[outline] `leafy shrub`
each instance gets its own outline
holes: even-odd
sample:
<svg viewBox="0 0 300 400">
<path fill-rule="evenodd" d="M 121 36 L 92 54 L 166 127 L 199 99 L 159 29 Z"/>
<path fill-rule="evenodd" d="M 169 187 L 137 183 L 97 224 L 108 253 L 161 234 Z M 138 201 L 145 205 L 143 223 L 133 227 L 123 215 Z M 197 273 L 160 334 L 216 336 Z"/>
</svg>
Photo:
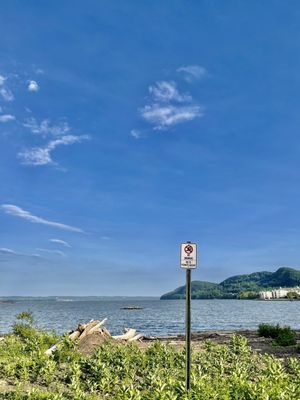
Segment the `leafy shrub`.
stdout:
<svg viewBox="0 0 300 400">
<path fill-rule="evenodd" d="M 23 323 L 28 323 L 26 324 L 32 325 L 34 321 L 33 315 L 32 312 L 28 311 L 24 311 L 16 315 L 16 319 L 19 320 L 23 321 Z"/>
<path fill-rule="evenodd" d="M 296 343 L 296 333 L 289 326 L 281 327 L 280 328 L 279 324 L 276 325 L 266 324 L 262 323 L 264 324 L 260 324 L 258 328 L 258 332 L 259 336 L 261 336 L 274 339 L 273 344 L 279 346 L 288 346 L 295 345 Z"/>
<path fill-rule="evenodd" d="M 289 327 L 285 327 L 281 328 L 278 334 L 273 343 L 276 345 L 281 346 L 289 346 L 296 345 L 296 333 Z"/>
<path fill-rule="evenodd" d="M 0 400 L 95 400 L 103 399 L 126 400 L 252 400 L 266 399 L 279 400 L 298 400 L 300 396 L 299 378 L 300 374 L 300 362 L 296 358 L 287 363 L 268 355 L 260 355 L 252 351 L 244 337 L 234 335 L 229 345 L 220 345 L 208 340 L 199 352 L 192 351 L 191 391 L 187 394 L 185 390 L 185 349 L 176 349 L 170 345 L 157 342 L 142 349 L 136 344 L 123 344 L 108 342 L 99 347 L 93 355 L 88 357 L 78 353 L 66 337 L 59 337 L 36 330 L 33 335 L 25 339 L 14 334 L 8 335 L 0 343 L 0 385 L 4 382 L 12 383 L 6 390 L 0 386 Z M 59 343 L 57 350 L 52 356 L 45 356 L 45 348 L 54 343 Z"/>
<path fill-rule="evenodd" d="M 15 322 L 13 325 L 13 333 L 18 336 L 24 338 L 22 339 L 30 338 L 35 332 L 35 330 L 32 325 L 34 321 L 32 313 L 29 311 L 24 311 L 16 315 L 16 320 L 22 322 Z"/>
<path fill-rule="evenodd" d="M 288 292 L 286 297 L 289 299 L 300 299 L 300 295 L 299 293 L 294 291 L 289 291 L 291 292 Z"/>
<path fill-rule="evenodd" d="M 277 337 L 280 330 L 280 328 L 279 324 L 275 325 L 267 324 L 264 323 L 260 324 L 258 328 L 258 332 L 259 336 L 276 339 L 275 338 Z"/>
</svg>

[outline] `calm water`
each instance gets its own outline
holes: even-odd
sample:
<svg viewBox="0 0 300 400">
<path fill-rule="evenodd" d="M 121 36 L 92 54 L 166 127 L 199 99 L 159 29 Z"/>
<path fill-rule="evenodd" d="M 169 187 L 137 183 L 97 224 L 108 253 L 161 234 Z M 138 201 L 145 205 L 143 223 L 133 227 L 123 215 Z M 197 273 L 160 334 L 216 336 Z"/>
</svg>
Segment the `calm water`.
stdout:
<svg viewBox="0 0 300 400">
<path fill-rule="evenodd" d="M 120 334 L 125 327 L 133 327 L 146 334 L 153 335 L 164 335 L 184 332 L 184 323 L 185 301 L 163 301 L 148 298 L 130 299 L 99 298 L 90 300 L 59 301 L 51 299 L 35 300 L 31 299 L 19 300 L 12 304 L 0 304 L 0 333 L 4 333 L 10 330 L 16 314 L 25 310 L 31 310 L 39 327 L 49 330 L 54 330 L 60 333 L 67 331 L 75 327 L 81 321 L 85 322 L 91 319 L 99 319 L 108 318 L 106 326 L 114 334 Z M 286 324 L 300 330 L 300 302 L 278 301 L 273 302 L 261 301 L 221 300 L 193 300 L 192 305 L 192 327 L 194 331 L 201 330 L 218 330 L 252 328 L 256 328 L 258 324 L 262 322 Z M 132 305 L 144 307 L 144 310 L 122 310 L 121 307 Z"/>
</svg>

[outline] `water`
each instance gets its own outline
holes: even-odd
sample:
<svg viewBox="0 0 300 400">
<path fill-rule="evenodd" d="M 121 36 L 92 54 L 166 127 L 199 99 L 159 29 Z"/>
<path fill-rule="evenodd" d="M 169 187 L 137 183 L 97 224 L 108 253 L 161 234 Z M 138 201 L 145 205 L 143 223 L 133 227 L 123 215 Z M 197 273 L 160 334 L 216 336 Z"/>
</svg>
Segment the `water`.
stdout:
<svg viewBox="0 0 300 400">
<path fill-rule="evenodd" d="M 132 327 L 148 335 L 167 335 L 184 332 L 185 302 L 177 300 L 167 301 L 161 301 L 155 298 L 95 298 L 91 299 L 79 298 L 70 301 L 51 299 L 19 299 L 12 303 L 0 304 L 0 333 L 9 332 L 15 319 L 15 315 L 22 311 L 28 310 L 32 311 L 38 327 L 48 330 L 54 330 L 59 333 L 65 332 L 76 327 L 79 322 L 86 322 L 92 319 L 98 319 L 109 318 L 105 326 L 114 334 L 120 334 L 125 327 Z M 230 300 L 193 300 L 192 305 L 192 331 L 208 330 L 255 329 L 260 322 L 287 324 L 296 329 L 300 329 L 300 301 L 264 301 Z M 142 306 L 144 310 L 122 310 L 121 308 L 129 305 Z"/>
</svg>

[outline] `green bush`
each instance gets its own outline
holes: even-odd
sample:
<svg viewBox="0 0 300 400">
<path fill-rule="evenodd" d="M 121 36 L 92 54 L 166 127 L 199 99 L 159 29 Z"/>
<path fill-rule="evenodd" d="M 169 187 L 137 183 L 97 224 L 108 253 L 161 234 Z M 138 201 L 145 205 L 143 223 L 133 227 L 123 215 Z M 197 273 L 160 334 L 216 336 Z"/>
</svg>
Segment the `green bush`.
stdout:
<svg viewBox="0 0 300 400">
<path fill-rule="evenodd" d="M 252 351 L 244 337 L 235 335 L 228 345 L 220 345 L 210 341 L 205 342 L 200 351 L 192 351 L 191 391 L 187 394 L 185 390 L 185 350 L 157 342 L 142 349 L 137 344 L 106 343 L 99 347 L 93 355 L 87 356 L 79 353 L 66 336 L 58 337 L 32 328 L 34 333 L 26 338 L 12 334 L 6 336 L 0 343 L 0 400 L 98 400 L 102 399 L 127 400 L 255 400 L 269 399 L 276 400 L 300 400 L 300 361 L 295 358 L 285 362 L 268 355 L 261 355 Z M 54 343 L 58 343 L 57 350 L 52 356 L 47 356 L 44 351 Z"/>
<path fill-rule="evenodd" d="M 296 345 L 296 333 L 289 327 L 284 327 L 280 329 L 280 330 L 277 337 L 274 340 L 274 344 L 280 346 L 289 346 Z"/>
<path fill-rule="evenodd" d="M 280 328 L 279 324 L 276 325 L 266 324 L 262 323 L 264 324 L 260 324 L 258 328 L 258 332 L 259 336 L 261 336 L 274 339 L 273 344 L 279 346 L 288 346 L 295 345 L 296 343 L 296 332 L 292 330 L 289 326 L 281 327 Z"/>
<path fill-rule="evenodd" d="M 281 328 L 280 328 L 279 324 L 275 325 L 267 324 L 263 323 L 261 324 L 260 324 L 258 328 L 258 332 L 259 336 L 275 339 L 278 335 L 279 332 Z"/>
</svg>

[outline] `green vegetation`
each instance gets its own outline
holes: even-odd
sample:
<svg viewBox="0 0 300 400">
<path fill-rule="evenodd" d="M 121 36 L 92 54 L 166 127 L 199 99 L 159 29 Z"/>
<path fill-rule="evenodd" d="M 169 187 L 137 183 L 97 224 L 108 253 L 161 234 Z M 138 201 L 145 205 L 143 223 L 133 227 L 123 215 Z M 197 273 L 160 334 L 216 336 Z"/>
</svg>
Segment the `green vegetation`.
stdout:
<svg viewBox="0 0 300 400">
<path fill-rule="evenodd" d="M 300 299 L 300 294 L 296 292 L 292 291 L 290 292 L 288 292 L 287 297 L 289 299 Z"/>
<path fill-rule="evenodd" d="M 258 328 L 258 332 L 259 336 L 267 337 L 272 338 L 274 339 L 273 344 L 279 346 L 291 346 L 296 344 L 296 332 L 292 330 L 289 326 L 281 327 L 280 328 L 279 324 L 275 325 L 267 324 L 260 324 Z"/>
<path fill-rule="evenodd" d="M 24 324 L 32 329 L 28 337 L 25 330 L 7 335 L 0 343 L 0 399 L 15 400 L 94 400 L 99 399 L 126 400 L 232 400 L 270 399 L 275 400 L 295 400 L 300 398 L 300 361 L 292 358 L 284 362 L 272 356 L 254 353 L 248 346 L 246 339 L 240 336 L 233 336 L 230 345 L 218 345 L 208 340 L 203 346 L 203 350 L 192 354 L 192 382 L 190 394 L 186 394 L 184 385 L 185 369 L 185 357 L 184 350 L 176 350 L 172 346 L 156 343 L 144 349 L 139 348 L 137 344 L 119 344 L 105 343 L 91 356 L 81 355 L 66 337 L 58 337 L 34 329 L 28 318 Z M 45 356 L 45 350 L 58 341 L 60 343 L 56 352 L 51 356 Z"/>
<path fill-rule="evenodd" d="M 292 287 L 300 285 L 300 271 L 290 268 L 283 267 L 274 272 L 258 272 L 246 275 L 239 275 L 231 277 L 218 284 L 209 282 L 195 281 L 192 282 L 192 299 L 209 299 L 213 298 L 226 299 L 232 299 L 236 298 L 247 299 L 253 299 L 258 297 L 258 291 L 282 287 Z M 182 286 L 174 290 L 161 296 L 162 300 L 185 299 L 185 286 Z"/>
</svg>

